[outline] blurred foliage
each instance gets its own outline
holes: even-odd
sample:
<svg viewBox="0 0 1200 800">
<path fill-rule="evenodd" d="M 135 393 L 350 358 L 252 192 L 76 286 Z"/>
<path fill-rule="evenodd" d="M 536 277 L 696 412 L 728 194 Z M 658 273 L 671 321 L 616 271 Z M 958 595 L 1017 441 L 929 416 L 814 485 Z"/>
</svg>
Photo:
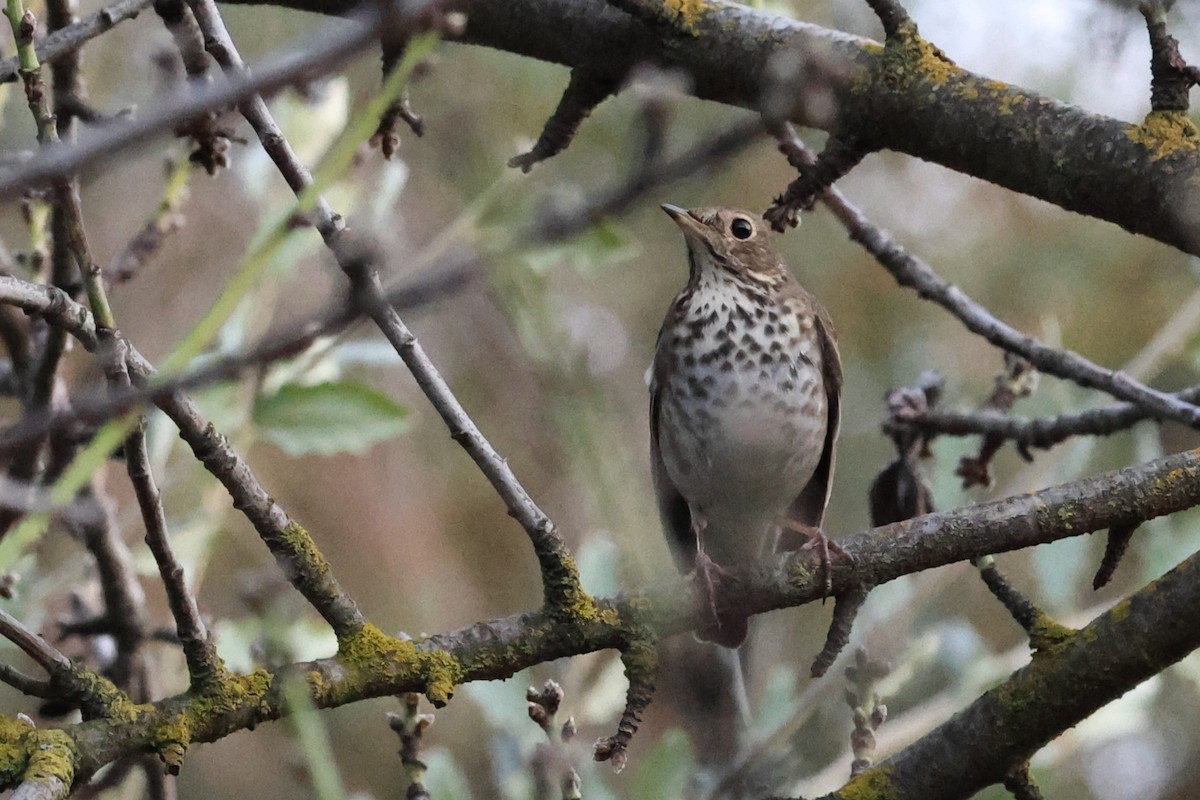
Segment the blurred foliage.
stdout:
<svg viewBox="0 0 1200 800">
<path fill-rule="evenodd" d="M 625 216 L 551 248 L 518 240 L 538 208 L 618 184 L 636 159 L 641 125 L 637 101 L 626 93 L 598 108 L 569 150 L 523 177 L 502 167 L 538 131 L 566 83 L 566 70 L 500 53 L 445 44 L 411 94 L 429 129 L 425 138 L 404 137 L 397 161 L 363 148 L 325 189 L 333 206 L 387 252 L 386 283 L 403 283 L 444 253 L 509 251 L 487 260 L 481 281 L 406 317 L 477 421 L 568 538 L 590 591 L 607 594 L 673 573 L 649 487 L 644 373 L 662 314 L 687 275 L 682 242 L 656 204 L 765 206 L 787 181 L 786 165 L 767 140 L 708 173 L 656 191 Z M 304 354 L 198 393 L 203 406 L 284 506 L 313 532 L 341 579 L 371 617 L 389 631 L 436 632 L 537 606 L 541 593 L 526 539 L 378 336 L 365 326 L 317 343 Z M 1169 248 L 928 164 L 885 153 L 869 158 L 840 185 L 868 214 L 1006 322 L 1116 368 L 1143 356 L 1167 321 L 1199 304 L 1197 264 Z M 467 685 L 425 736 L 428 787 L 436 800 L 531 797 L 530 758 L 543 735 L 526 716 L 523 690 L 552 676 L 567 690 L 563 708 L 580 726 L 575 753 L 588 799 L 700 797 L 713 783 L 696 742 L 710 736 L 667 691 L 651 705 L 622 775 L 590 762 L 587 742 L 612 733 L 626 688 L 614 653 L 537 666 L 507 681 Z M 892 452 L 880 429 L 884 392 L 936 366 L 946 378 L 947 407 L 971 408 L 987 395 L 1002 358 L 940 311 L 901 291 L 820 209 L 782 243 L 791 267 L 829 308 L 837 324 L 847 376 L 843 432 L 828 528 L 834 534 L 867 526 L 866 488 Z M 880 689 L 891 712 L 878 738 L 883 756 L 922 735 L 1029 658 L 1020 631 L 984 590 L 971 566 L 962 565 L 895 581 L 871 594 L 852 642 L 894 665 Z M 964 66 L 1133 120 L 1148 108 L 1145 40 L 1138 16 L 1114 2 L 909 3 L 922 31 Z M 226 658 L 239 669 L 331 654 L 333 639 L 276 573 L 272 559 L 160 416 L 150 417 L 151 454 L 165 493 L 174 541 Z M 256 145 L 235 148 L 227 173 L 193 176 L 186 225 L 133 281 L 113 288 L 113 307 L 126 335 L 154 361 L 172 352 L 295 201 Z M 1192 656 L 1084 722 L 1036 755 L 1032 768 L 1046 795 L 1066 800 L 1182 799 L 1200 795 L 1200 658 Z M 756 713 L 744 758 L 772 791 L 814 795 L 841 784 L 848 774 L 850 722 L 839 664 L 819 683 L 806 678 L 829 612 L 813 607 L 764 617 L 753 648 L 751 694 Z M 182 798 L 314 796 L 303 763 L 333 761 L 347 793 L 382 798 L 401 794 L 402 773 L 382 700 L 304 719 L 328 727 L 329 756 L 311 730 L 304 748 L 282 724 L 193 749 L 179 783 Z M 1077 625 L 1196 549 L 1196 511 L 1143 525 L 1112 585 L 1094 594 L 1089 583 L 1104 543 L 1083 537 L 999 557 L 1000 565 L 1037 603 Z M 961 491 L 952 468 L 978 441 L 939 439 L 928 470 L 939 509 L 1024 491 L 1198 444 L 1190 431 L 1144 426 L 1129 434 L 1065 444 L 1027 464 L 1008 448 L 996 459 L 994 488 Z M 231 353 L 342 298 L 346 288 L 314 231 L 291 231 L 221 323 L 204 358 Z M 103 109 L 155 104 L 163 84 L 151 64 L 172 43 L 153 15 L 146 14 L 87 47 L 84 64 L 93 101 Z M 271 101 L 288 138 L 312 164 L 378 92 L 378 57 L 371 52 L 346 72 Z M 165 191 L 158 145 L 89 178 L 83 197 L 89 232 L 102 262 L 120 251 Z M 51 631 L 70 590 L 94 586 L 88 565 L 65 537 L 52 535 L 18 566 L 25 578 L 10 611 Z M 315 22 L 310 16 L 264 8 L 233 8 L 227 21 L 248 59 L 283 45 Z M 1193 325 L 1137 375 L 1167 389 L 1197 382 L 1200 345 Z M 753 5 L 877 37 L 866 4 L 773 0 Z M 680 151 L 744 112 L 680 98 L 673 106 L 668 146 Z M 168 620 L 128 487 L 115 469 L 108 482 L 159 622 Z M 1050 379 L 1015 411 L 1029 416 L 1083 409 L 1104 399 Z M 3 135 L 28 147 L 33 134 L 19 93 L 0 89 Z M 1200 18 L 1182 2 L 1173 31 L 1192 60 L 1200 59 Z M 0 215 L 0 238 L 13 250 L 25 247 L 29 233 L 15 210 Z M 184 689 L 177 654 L 162 646 L 163 693 Z M 78 381 L 95 376 L 87 358 L 73 352 L 68 365 Z M 29 700 L 3 688 L 4 708 L 34 712 Z M 4 645 L 0 658 L 21 665 L 24 657 Z"/>
</svg>

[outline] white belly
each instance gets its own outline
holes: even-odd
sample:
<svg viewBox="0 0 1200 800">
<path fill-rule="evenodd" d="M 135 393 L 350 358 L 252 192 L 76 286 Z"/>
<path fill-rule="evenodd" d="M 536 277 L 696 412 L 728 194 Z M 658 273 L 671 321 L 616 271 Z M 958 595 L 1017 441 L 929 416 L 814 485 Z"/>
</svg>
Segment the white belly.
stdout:
<svg viewBox="0 0 1200 800">
<path fill-rule="evenodd" d="M 828 412 L 821 376 L 820 354 L 804 346 L 810 337 L 785 336 L 788 347 L 743 347 L 744 340 L 768 344 L 778 338 L 762 329 L 768 324 L 784 324 L 762 322 L 739 328 L 734 348 L 722 347 L 730 337 L 718 335 L 729 315 L 718 315 L 697 340 L 697 326 L 682 326 L 668 336 L 692 336 L 693 352 L 725 354 L 689 363 L 676 356 L 659 389 L 659 442 L 666 473 L 705 525 L 704 546 L 709 555 L 720 564 L 744 563 L 757 557 L 767 536 L 812 477 L 823 451 Z"/>
</svg>

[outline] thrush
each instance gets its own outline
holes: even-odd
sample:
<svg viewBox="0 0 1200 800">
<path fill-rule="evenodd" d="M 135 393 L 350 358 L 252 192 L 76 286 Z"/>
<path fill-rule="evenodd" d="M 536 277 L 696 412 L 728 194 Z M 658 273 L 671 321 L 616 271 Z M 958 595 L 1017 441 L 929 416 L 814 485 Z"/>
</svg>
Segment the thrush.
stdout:
<svg viewBox="0 0 1200 800">
<path fill-rule="evenodd" d="M 695 571 L 697 587 L 712 613 L 712 620 L 697 631 L 698 638 L 735 648 L 746 638 L 748 621 L 719 596 L 730 570 L 755 563 L 771 551 L 796 549 L 806 538 L 820 545 L 827 582 L 829 573 L 828 542 L 820 530 L 829 496 L 840 417 L 841 366 L 834 330 L 826 309 L 796 281 L 776 248 L 775 234 L 759 215 L 729 208 L 685 209 L 663 205 L 683 233 L 688 255 L 688 283 L 670 305 L 659 334 L 650 379 L 651 468 L 662 522 L 681 571 Z"/>
</svg>

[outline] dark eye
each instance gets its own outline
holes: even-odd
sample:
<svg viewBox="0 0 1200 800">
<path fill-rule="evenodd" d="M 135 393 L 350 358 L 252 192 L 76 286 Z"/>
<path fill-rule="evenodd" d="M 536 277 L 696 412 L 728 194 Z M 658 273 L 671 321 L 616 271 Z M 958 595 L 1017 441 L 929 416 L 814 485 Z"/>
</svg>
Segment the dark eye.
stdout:
<svg viewBox="0 0 1200 800">
<path fill-rule="evenodd" d="M 754 227 L 751 221 L 744 217 L 735 217 L 731 223 L 730 230 L 733 236 L 740 240 L 746 240 L 750 238 L 754 235 Z"/>
</svg>

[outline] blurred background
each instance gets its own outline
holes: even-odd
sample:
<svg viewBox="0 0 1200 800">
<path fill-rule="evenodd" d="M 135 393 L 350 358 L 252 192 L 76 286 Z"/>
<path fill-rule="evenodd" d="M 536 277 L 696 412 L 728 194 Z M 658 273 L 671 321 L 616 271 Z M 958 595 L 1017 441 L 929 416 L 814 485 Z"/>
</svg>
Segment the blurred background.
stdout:
<svg viewBox="0 0 1200 800">
<path fill-rule="evenodd" d="M 687 278 L 683 241 L 658 204 L 741 206 L 761 212 L 791 178 L 785 161 L 766 138 L 718 168 L 654 191 L 625 215 L 563 245 L 519 248 L 491 260 L 469 286 L 405 316 L 474 418 L 560 529 L 579 559 L 587 589 L 599 595 L 644 586 L 674 573 L 650 491 L 645 373 L 665 308 Z M 207 412 L 245 455 L 273 496 L 312 532 L 350 593 L 382 629 L 417 636 L 534 608 L 541 601 L 537 570 L 525 536 L 373 328 L 362 326 L 293 360 L 200 393 Z M 871 155 L 839 184 L 849 198 L 947 278 L 1014 326 L 1169 390 L 1197 382 L 1200 264 L 1169 247 L 903 155 Z M 567 81 L 566 69 L 480 48 L 443 45 L 411 95 L 428 128 L 423 139 L 406 134 L 393 162 L 368 149 L 326 195 L 354 227 L 376 235 L 388 251 L 388 282 L 413 280 L 436 253 L 473 253 L 526 228 L 538 209 L 617 185 L 637 161 L 642 126 L 636 90 L 607 101 L 588 120 L 568 151 L 524 175 L 504 165 L 536 137 Z M 868 528 L 867 488 L 894 453 L 881 429 L 884 393 L 936 367 L 945 379 L 943 406 L 971 410 L 989 394 L 1002 354 L 893 281 L 820 207 L 781 243 L 795 274 L 828 306 L 837 326 L 846 373 L 842 438 L 827 531 L 835 536 Z M 622 774 L 589 762 L 590 742 L 613 731 L 627 688 L 616 653 L 601 653 L 536 667 L 507 681 L 463 686 L 425 737 L 430 789 L 436 799 L 532 797 L 531 757 L 544 736 L 526 717 L 524 689 L 554 677 L 580 730 L 575 741 L 586 798 L 702 798 L 706 731 L 689 724 L 687 691 L 665 686 L 650 706 Z M 1117 1 L 911 0 L 907 5 L 925 35 L 965 68 L 1136 123 L 1148 109 L 1148 47 L 1141 16 Z M 893 667 L 879 687 L 891 717 L 878 733 L 881 757 L 920 737 L 1029 659 L 1023 635 L 966 563 L 898 580 L 871 593 L 851 642 Z M 280 576 L 261 542 L 159 417 L 151 441 L 175 537 L 224 656 L 238 669 L 333 653 L 333 638 Z M 292 195 L 255 144 L 233 147 L 231 170 L 191 177 L 185 225 L 142 273 L 112 290 L 113 309 L 126 335 L 150 360 L 160 360 L 208 309 L 259 233 L 291 206 Z M 1046 795 L 1065 800 L 1200 797 L 1200 657 L 1193 655 L 1071 730 L 1036 756 L 1032 770 Z M 764 616 L 755 651 L 751 771 L 768 791 L 816 796 L 846 782 L 851 714 L 843 701 L 845 656 L 818 682 L 806 677 L 824 636 L 831 605 L 814 605 Z M 1196 514 L 1186 513 L 1144 525 L 1109 588 L 1090 589 L 1104 542 L 1087 536 L 997 558 L 1000 567 L 1035 601 L 1066 624 L 1081 624 L 1197 549 Z M 1022 492 L 1197 445 L 1194 434 L 1144 424 L 1128 434 L 1061 445 L 1026 464 L 1008 447 L 995 459 L 993 488 L 963 491 L 953 473 L 959 457 L 978 450 L 978 440 L 937 439 L 927 470 L 939 509 Z M 288 722 L 192 748 L 178 785 L 183 798 L 309 797 L 306 761 Z M 297 234 L 222 331 L 213 352 L 230 352 L 309 316 L 347 289 L 313 231 Z M 102 262 L 118 253 L 163 197 L 165 157 L 186 152 L 163 139 L 86 177 L 83 202 L 92 243 Z M 101 109 L 157 106 L 168 84 L 158 60 L 173 47 L 157 16 L 147 13 L 87 46 L 83 63 L 91 98 Z M 380 699 L 322 714 L 346 791 L 365 797 L 395 797 L 404 791 L 397 743 L 383 717 L 397 702 Z M 379 86 L 378 53 L 370 52 L 343 74 L 276 97 L 271 106 L 300 154 L 311 164 Z M 25 579 L 13 613 L 51 632 L 71 590 L 86 590 L 93 576 L 75 544 L 52 533 L 22 569 Z M 223 9 L 233 36 L 251 62 L 317 27 L 319 17 L 258 7 Z M 673 101 L 667 147 L 679 153 L 747 113 L 680 96 Z M 878 38 L 878 24 L 863 2 L 754 3 L 817 24 Z M 125 476 L 115 467 L 107 480 L 159 622 L 169 621 Z M 1055 414 L 1105 403 L 1104 397 L 1047 377 L 1018 414 Z M 32 146 L 32 126 L 19 89 L 8 85 L 0 131 L 5 151 Z M 1185 56 L 1200 62 L 1200 12 L 1181 2 L 1168 19 Z M 305 406 L 301 421 L 289 416 L 288 393 L 329 384 L 347 391 Z M 29 236 L 16 207 L 0 209 L 0 240 L 20 251 Z M 185 689 L 180 658 L 163 645 L 161 693 Z M 68 363 L 77 386 L 97 377 L 78 351 Z M 35 712 L 29 700 L 4 688 L 3 710 Z M 801 132 L 815 148 L 824 135 Z"/>
</svg>

